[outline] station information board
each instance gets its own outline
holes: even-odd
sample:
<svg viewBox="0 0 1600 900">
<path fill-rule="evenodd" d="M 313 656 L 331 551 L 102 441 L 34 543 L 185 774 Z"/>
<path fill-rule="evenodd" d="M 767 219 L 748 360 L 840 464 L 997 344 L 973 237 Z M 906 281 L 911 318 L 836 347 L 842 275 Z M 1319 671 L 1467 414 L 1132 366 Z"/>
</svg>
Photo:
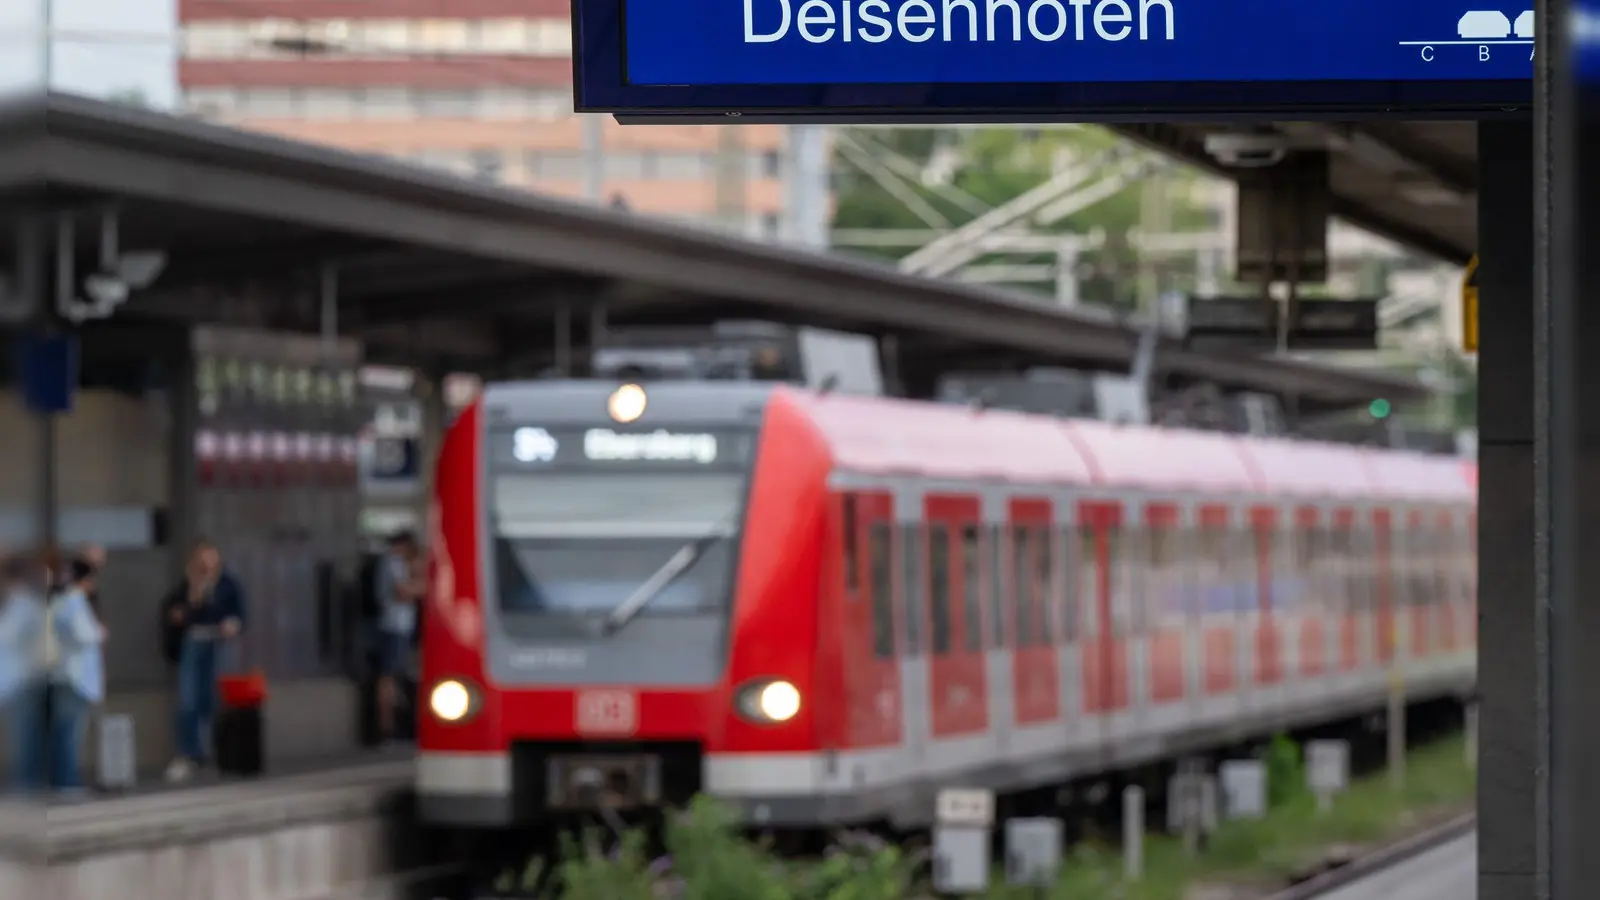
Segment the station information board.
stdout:
<svg viewBox="0 0 1600 900">
<path fill-rule="evenodd" d="M 915 117 L 976 120 L 1135 119 L 1297 112 L 1306 115 L 1516 114 L 1530 105 L 1535 16 L 1532 1 L 1473 0 L 955 0 L 575 0 L 576 100 L 580 111 L 646 114 L 788 116 L 818 121 Z"/>
</svg>

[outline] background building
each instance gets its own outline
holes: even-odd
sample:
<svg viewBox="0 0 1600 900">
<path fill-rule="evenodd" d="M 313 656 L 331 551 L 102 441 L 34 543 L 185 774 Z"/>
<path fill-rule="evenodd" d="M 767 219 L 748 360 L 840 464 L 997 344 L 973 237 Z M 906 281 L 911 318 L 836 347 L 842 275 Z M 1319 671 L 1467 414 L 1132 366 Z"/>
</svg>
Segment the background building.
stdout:
<svg viewBox="0 0 1600 900">
<path fill-rule="evenodd" d="M 387 156 L 551 194 L 692 222 L 760 239 L 816 244 L 826 234 L 826 150 L 815 130 L 767 126 L 619 126 L 608 117 L 572 114 L 570 5 L 561 0 L 183 0 L 181 82 L 190 113 L 280 135 Z"/>
</svg>

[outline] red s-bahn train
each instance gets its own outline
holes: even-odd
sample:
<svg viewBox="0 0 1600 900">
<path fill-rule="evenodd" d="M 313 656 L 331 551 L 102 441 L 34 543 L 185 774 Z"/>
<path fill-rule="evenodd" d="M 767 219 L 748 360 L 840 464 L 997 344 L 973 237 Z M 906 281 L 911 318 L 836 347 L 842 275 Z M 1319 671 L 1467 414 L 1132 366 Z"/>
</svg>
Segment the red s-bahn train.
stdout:
<svg viewBox="0 0 1600 900">
<path fill-rule="evenodd" d="M 927 822 L 941 787 L 986 786 L 1004 792 L 1066 781 L 1219 743 L 1381 710 L 1396 675 L 1416 700 L 1470 692 L 1476 672 L 1475 466 L 1453 459 L 1375 449 L 1128 426 L 742 382 L 620 384 L 595 380 L 494 384 L 449 428 L 439 457 L 424 632 L 417 779 L 420 815 L 436 824 L 500 828 L 602 803 L 654 807 L 709 791 L 759 823 L 799 827 L 855 821 Z"/>
</svg>

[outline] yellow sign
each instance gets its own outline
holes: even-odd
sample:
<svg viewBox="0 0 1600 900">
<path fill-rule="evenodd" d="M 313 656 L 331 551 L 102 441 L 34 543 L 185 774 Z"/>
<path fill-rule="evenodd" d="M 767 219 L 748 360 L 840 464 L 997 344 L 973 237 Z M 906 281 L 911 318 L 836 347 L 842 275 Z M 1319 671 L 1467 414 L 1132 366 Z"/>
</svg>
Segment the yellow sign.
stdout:
<svg viewBox="0 0 1600 900">
<path fill-rule="evenodd" d="M 1479 343 L 1479 295 L 1477 275 L 1479 264 L 1479 255 L 1473 254 L 1465 269 L 1462 287 L 1461 312 L 1462 316 L 1462 348 L 1464 352 L 1477 353 Z"/>
</svg>

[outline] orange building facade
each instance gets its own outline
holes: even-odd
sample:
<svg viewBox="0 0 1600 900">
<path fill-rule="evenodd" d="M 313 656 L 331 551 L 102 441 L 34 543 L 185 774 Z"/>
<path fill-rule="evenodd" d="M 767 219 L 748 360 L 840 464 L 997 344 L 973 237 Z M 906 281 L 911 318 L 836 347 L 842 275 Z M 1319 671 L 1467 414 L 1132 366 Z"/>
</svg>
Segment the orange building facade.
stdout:
<svg viewBox="0 0 1600 900">
<path fill-rule="evenodd" d="M 571 101 L 571 36 L 568 0 L 180 0 L 183 40 L 179 79 L 190 114 L 279 135 L 387 156 L 538 191 L 726 229 L 756 239 L 776 239 L 782 226 L 787 141 L 784 126 L 619 126 L 608 117 L 573 115 Z"/>
</svg>

